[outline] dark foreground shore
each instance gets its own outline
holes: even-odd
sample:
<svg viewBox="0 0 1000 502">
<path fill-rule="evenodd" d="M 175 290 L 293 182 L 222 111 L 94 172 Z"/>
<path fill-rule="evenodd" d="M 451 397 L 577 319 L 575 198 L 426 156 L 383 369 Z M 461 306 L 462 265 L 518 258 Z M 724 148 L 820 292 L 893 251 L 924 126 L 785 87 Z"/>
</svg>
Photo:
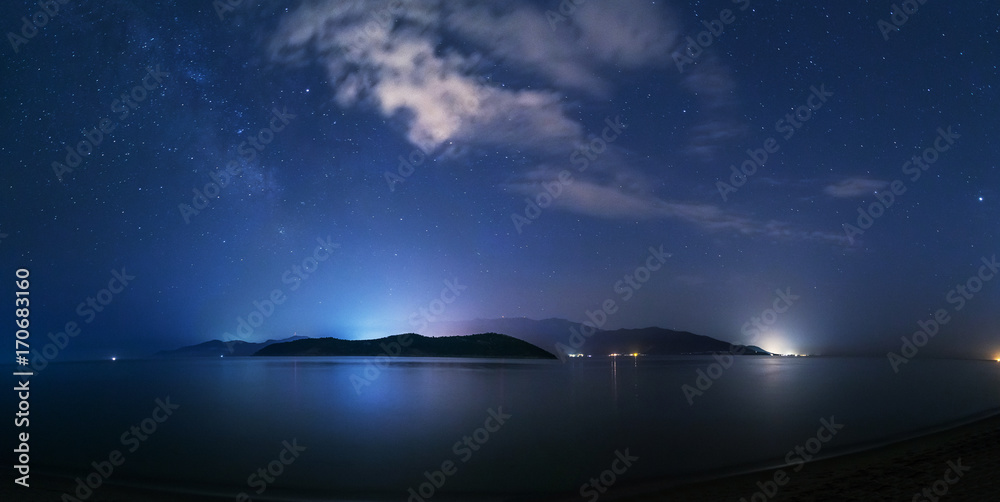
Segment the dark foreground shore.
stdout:
<svg viewBox="0 0 1000 502">
<path fill-rule="evenodd" d="M 784 480 L 783 486 L 771 485 L 780 469 L 752 473 L 667 489 L 655 495 L 622 495 L 614 500 L 634 502 L 671 501 L 743 502 L 876 501 L 1000 501 L 1000 415 L 985 419 L 951 429 L 869 450 L 805 464 L 800 471 L 784 468 L 785 478 L 778 474 L 777 480 Z"/>
<path fill-rule="evenodd" d="M 599 499 L 635 502 L 672 501 L 683 502 L 720 501 L 732 502 L 833 501 L 855 500 L 862 501 L 1000 501 L 1000 415 L 948 430 L 849 455 L 807 463 L 799 472 L 784 468 L 787 478 L 781 486 L 771 484 L 778 469 L 747 474 L 658 490 L 651 495 L 648 486 L 614 487 Z M 173 494 L 107 484 L 86 500 L 94 502 L 157 502 L 235 500 L 234 495 L 223 498 L 180 493 Z M 25 489 L 11 483 L 0 489 L 0 500 L 21 502 L 60 501 L 64 493 L 72 493 L 72 480 L 32 474 L 32 487 Z"/>
</svg>

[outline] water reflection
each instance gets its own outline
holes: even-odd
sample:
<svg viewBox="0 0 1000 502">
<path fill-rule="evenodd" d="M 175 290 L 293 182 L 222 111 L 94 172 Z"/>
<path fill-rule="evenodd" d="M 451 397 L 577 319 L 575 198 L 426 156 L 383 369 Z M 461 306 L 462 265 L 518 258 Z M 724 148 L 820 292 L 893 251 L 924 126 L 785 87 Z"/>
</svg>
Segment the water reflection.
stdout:
<svg viewBox="0 0 1000 502">
<path fill-rule="evenodd" d="M 691 405 L 680 389 L 717 360 L 711 357 L 640 357 L 622 357 L 523 362 L 449 359 L 445 360 L 394 359 L 357 390 L 351 376 L 365 376 L 367 362 L 353 358 L 258 359 L 254 358 L 52 365 L 40 378 L 58 382 L 38 397 L 39 459 L 72 472 L 85 472 L 93 459 L 105 457 L 123 431 L 144 415 L 155 398 L 169 395 L 182 409 L 115 474 L 122 478 L 161 477 L 245 489 L 246 477 L 282 443 L 295 437 L 310 450 L 281 479 L 288 486 L 308 489 L 402 494 L 429 469 L 452 457 L 453 444 L 482 425 L 487 410 L 501 407 L 511 418 L 448 483 L 449 489 L 477 492 L 490 487 L 499 491 L 575 490 L 581 472 L 601 472 L 609 452 L 629 444 L 644 461 L 629 472 L 632 477 L 685 476 L 705 470 L 778 458 L 799 440 L 814 433 L 818 419 L 832 415 L 847 426 L 837 438 L 837 448 L 875 440 L 901 431 L 914 430 L 1000 406 L 1000 373 L 996 362 L 913 361 L 897 376 L 883 359 L 737 357 Z M 63 419 L 66 409 L 78 410 L 74 422 Z"/>
</svg>

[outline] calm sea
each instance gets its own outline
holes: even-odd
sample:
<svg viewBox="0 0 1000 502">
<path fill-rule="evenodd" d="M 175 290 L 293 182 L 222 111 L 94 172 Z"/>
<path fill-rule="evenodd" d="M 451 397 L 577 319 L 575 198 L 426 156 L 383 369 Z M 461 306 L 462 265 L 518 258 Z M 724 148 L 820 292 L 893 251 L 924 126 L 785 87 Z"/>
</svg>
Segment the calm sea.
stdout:
<svg viewBox="0 0 1000 502">
<path fill-rule="evenodd" d="M 163 484 L 257 498 L 264 478 L 250 476 L 269 466 L 275 473 L 263 494 L 321 494 L 333 498 L 404 500 L 448 460 L 452 471 L 437 477 L 436 498 L 498 494 L 578 494 L 581 485 L 611 467 L 620 452 L 637 458 L 615 478 L 623 484 L 656 479 L 678 480 L 782 463 L 789 452 L 815 437 L 824 419 L 843 425 L 817 454 L 827 456 L 947 424 L 1000 408 L 1000 363 L 945 360 L 914 360 L 895 374 L 885 358 L 804 358 L 740 357 L 721 373 L 715 367 L 713 384 L 690 402 L 681 385 L 696 387 L 697 371 L 710 369 L 712 357 L 618 357 L 559 362 L 397 358 L 376 374 L 361 358 L 244 358 L 54 363 L 31 381 L 31 445 L 34 468 L 83 477 L 92 471 L 91 462 L 107 460 L 114 449 L 121 452 L 125 462 L 111 475 L 113 481 Z M 167 397 L 176 410 L 152 412 Z M 285 442 L 301 447 L 296 456 L 285 451 Z"/>
</svg>

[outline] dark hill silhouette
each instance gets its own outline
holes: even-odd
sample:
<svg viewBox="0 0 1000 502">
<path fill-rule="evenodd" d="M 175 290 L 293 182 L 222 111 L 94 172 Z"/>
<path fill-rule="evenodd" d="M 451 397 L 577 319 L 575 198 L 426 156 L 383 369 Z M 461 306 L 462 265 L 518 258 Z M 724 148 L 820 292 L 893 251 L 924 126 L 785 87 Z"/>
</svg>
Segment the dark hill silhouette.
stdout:
<svg viewBox="0 0 1000 502">
<path fill-rule="evenodd" d="M 473 335 L 441 337 L 427 337 L 412 333 L 371 340 L 345 340 L 334 338 L 321 338 L 300 340 L 270 345 L 258 351 L 255 355 L 260 356 L 372 356 L 387 355 L 413 357 L 467 357 L 556 359 L 554 355 L 534 345 L 510 336 L 494 333 L 485 333 Z"/>
<path fill-rule="evenodd" d="M 535 320 L 523 318 L 480 319 L 467 321 L 437 323 L 429 327 L 436 328 L 434 334 L 446 334 L 487 331 L 503 332 L 543 348 L 562 357 L 562 352 L 602 355 L 614 353 L 639 353 L 653 355 L 707 354 L 717 352 L 743 351 L 746 355 L 771 355 L 768 351 L 755 346 L 732 345 L 728 342 L 688 332 L 656 327 L 636 329 L 599 330 L 593 331 L 580 323 L 558 318 Z M 583 333 L 594 333 L 588 337 Z"/>
<path fill-rule="evenodd" d="M 388 353 L 380 344 L 388 344 L 402 336 L 409 336 L 414 340 L 404 355 L 424 356 L 431 355 L 479 357 L 549 357 L 553 354 L 563 359 L 566 354 L 578 353 L 599 356 L 615 353 L 624 354 L 639 353 L 649 355 L 711 354 L 717 352 L 732 352 L 750 355 L 771 355 L 765 350 L 756 346 L 735 345 L 707 336 L 657 327 L 592 331 L 580 323 L 554 318 L 539 320 L 524 318 L 501 318 L 464 321 L 431 323 L 428 327 L 433 337 L 410 334 L 371 340 L 346 340 L 335 338 L 312 338 L 299 337 L 256 344 L 240 341 L 224 342 L 217 340 L 162 353 L 161 355 L 183 356 L 256 355 L 293 355 L 292 351 L 298 351 L 295 355 L 352 355 L 375 356 Z M 464 335 L 468 333 L 482 333 L 504 338 L 466 339 L 443 343 L 439 340 L 484 335 Z M 541 356 L 523 346 L 546 352 L 547 356 Z M 281 348 L 262 350 L 281 344 Z M 522 355 L 493 355 L 501 353 Z"/>
<path fill-rule="evenodd" d="M 264 342 L 257 343 L 240 340 L 232 340 L 228 341 L 214 340 L 195 345 L 182 347 L 177 349 L 157 352 L 156 356 L 177 357 L 193 357 L 248 356 L 252 355 L 261 349 L 274 344 L 309 338 L 304 336 L 294 336 L 279 340 L 270 339 Z"/>
</svg>

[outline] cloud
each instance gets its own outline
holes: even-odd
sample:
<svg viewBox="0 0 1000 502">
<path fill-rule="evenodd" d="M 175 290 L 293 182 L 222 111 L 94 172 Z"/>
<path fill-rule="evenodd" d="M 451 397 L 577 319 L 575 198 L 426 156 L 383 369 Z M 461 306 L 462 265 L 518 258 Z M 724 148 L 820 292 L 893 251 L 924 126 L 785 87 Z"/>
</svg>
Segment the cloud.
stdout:
<svg viewBox="0 0 1000 502">
<path fill-rule="evenodd" d="M 412 0 L 400 2 L 322 0 L 305 3 L 283 18 L 268 47 L 272 61 L 291 66 L 322 65 L 328 76 L 337 104 L 344 108 L 362 106 L 403 124 L 409 141 L 427 152 L 443 150 L 442 145 L 493 145 L 535 155 L 536 168 L 517 174 L 507 187 L 530 196 L 541 190 L 540 182 L 557 180 L 556 166 L 566 166 L 569 153 L 589 140 L 588 132 L 578 120 L 570 116 L 564 100 L 568 92 L 597 98 L 607 98 L 615 83 L 605 75 L 616 75 L 622 69 L 668 68 L 678 32 L 662 8 L 645 1 L 588 2 L 553 29 L 541 8 L 526 2 L 505 2 Z M 624 150 L 609 146 L 585 173 L 579 173 L 554 205 L 564 210 L 604 218 L 648 219 L 663 218 L 679 220 L 711 232 L 723 231 L 777 238 L 838 240 L 844 237 L 806 231 L 776 221 L 759 221 L 722 210 L 716 205 L 663 200 L 652 193 L 654 183 L 627 162 Z M 710 157 L 719 144 L 731 142 L 742 130 L 740 125 L 724 117 L 735 104 L 733 80 L 724 67 L 708 57 L 679 80 L 678 92 L 692 92 L 702 103 L 707 115 L 694 128 L 694 149 Z M 488 65 L 496 65 L 506 81 L 496 82 L 479 76 Z"/>
<path fill-rule="evenodd" d="M 735 119 L 737 107 L 736 92 L 736 84 L 729 71 L 712 56 L 706 56 L 704 60 L 688 70 L 681 81 L 681 85 L 699 99 L 702 108 L 697 116 L 698 120 L 690 129 L 690 143 L 685 151 L 704 162 L 716 162 L 723 150 L 746 135 L 747 129 L 743 123 Z"/>
<path fill-rule="evenodd" d="M 336 102 L 343 107 L 368 105 L 384 116 L 404 122 L 408 141 L 429 152 L 450 141 L 505 145 L 514 150 L 525 148 L 539 152 L 567 151 L 584 139 L 581 124 L 568 116 L 563 102 L 565 90 L 605 96 L 613 84 L 602 75 L 601 67 L 609 66 L 637 68 L 666 63 L 673 32 L 656 8 L 637 0 L 614 6 L 592 1 L 579 9 L 566 29 L 553 30 L 541 9 L 525 3 L 407 1 L 403 2 L 350 2 L 332 0 L 307 3 L 283 18 L 268 50 L 273 61 L 300 67 L 318 60 L 324 67 L 334 88 Z M 478 77 L 477 70 L 490 61 L 514 72 L 531 72 L 533 77 L 542 78 L 544 86 L 512 86 Z"/>
<path fill-rule="evenodd" d="M 673 24 L 663 16 L 662 10 L 640 0 L 620 0 L 615 2 L 585 2 L 565 21 L 551 24 L 543 10 L 529 4 L 508 3 L 500 4 L 478 1 L 464 3 L 462 8 L 451 11 L 446 20 L 447 27 L 487 51 L 490 56 L 511 63 L 518 69 L 528 69 L 538 73 L 557 87 L 579 91 L 598 96 L 606 96 L 613 84 L 601 75 L 606 67 L 634 69 L 650 66 L 666 66 L 676 33 Z M 503 13 L 496 9 L 495 5 L 503 5 Z"/>
<path fill-rule="evenodd" d="M 725 210 L 714 204 L 673 201 L 660 198 L 651 193 L 637 190 L 645 184 L 638 182 L 629 187 L 615 181 L 602 183 L 575 177 L 571 182 L 563 186 L 563 191 L 553 201 L 552 206 L 564 210 L 609 219 L 672 219 L 695 226 L 707 232 L 725 232 L 783 240 L 815 241 L 847 246 L 849 242 L 842 232 L 813 231 L 775 220 L 760 220 Z M 530 197 L 546 191 L 542 183 L 558 183 L 558 173 L 536 171 L 532 177 L 509 187 Z"/>
<path fill-rule="evenodd" d="M 732 119 L 725 117 L 711 117 L 703 119 L 690 128 L 690 141 L 686 151 L 704 161 L 714 161 L 720 156 L 720 152 L 726 145 L 730 145 L 745 136 L 746 128 Z"/>
<path fill-rule="evenodd" d="M 717 61 L 716 57 L 708 56 L 690 71 L 686 73 L 680 83 L 687 89 L 705 100 L 709 108 L 721 108 L 735 104 L 734 94 L 736 90 L 736 85 L 728 70 Z"/>
<path fill-rule="evenodd" d="M 834 184 L 824 187 L 823 191 L 828 195 L 838 198 L 854 198 L 867 196 L 889 185 L 889 182 L 886 181 L 855 177 L 842 180 Z"/>
</svg>

